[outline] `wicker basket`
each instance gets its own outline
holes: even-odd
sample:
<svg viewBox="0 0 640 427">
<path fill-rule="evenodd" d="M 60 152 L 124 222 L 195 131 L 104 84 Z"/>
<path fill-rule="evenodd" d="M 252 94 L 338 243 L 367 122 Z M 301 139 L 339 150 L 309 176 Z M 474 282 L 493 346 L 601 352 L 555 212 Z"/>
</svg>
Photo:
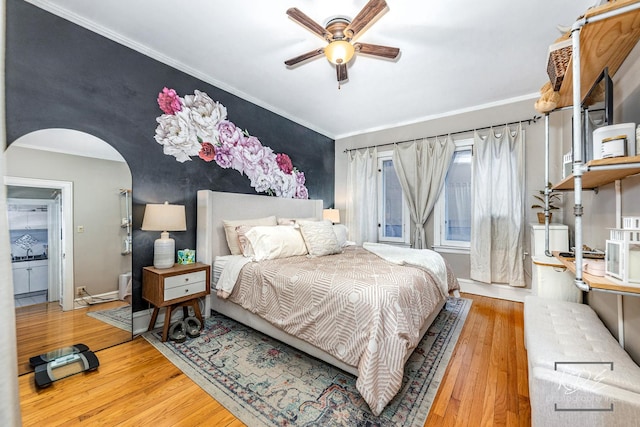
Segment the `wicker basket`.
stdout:
<svg viewBox="0 0 640 427">
<path fill-rule="evenodd" d="M 554 91 L 558 91 L 560 88 L 572 55 L 572 50 L 571 39 L 568 39 L 551 45 L 549 49 L 549 55 L 547 67 L 547 72 Z"/>
</svg>

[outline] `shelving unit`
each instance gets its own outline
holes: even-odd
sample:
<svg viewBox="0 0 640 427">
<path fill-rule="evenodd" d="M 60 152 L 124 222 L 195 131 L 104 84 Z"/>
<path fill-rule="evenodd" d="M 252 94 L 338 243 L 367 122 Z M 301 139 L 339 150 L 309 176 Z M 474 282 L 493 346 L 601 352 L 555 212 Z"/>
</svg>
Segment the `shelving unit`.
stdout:
<svg viewBox="0 0 640 427">
<path fill-rule="evenodd" d="M 593 19 L 611 13 L 615 13 L 625 7 L 639 2 L 635 0 L 617 0 L 589 10 L 585 13 L 584 18 L 588 24 L 583 26 L 580 30 L 580 83 L 580 99 L 584 100 L 585 96 L 597 79 L 604 68 L 608 67 L 611 77 L 615 74 L 640 38 L 640 15 L 636 12 L 625 13 L 612 16 L 603 20 Z M 569 64 L 560 89 L 560 99 L 557 108 L 573 106 L 573 64 L 572 59 Z"/>
<path fill-rule="evenodd" d="M 573 112 L 573 151 L 574 155 L 573 174 L 552 187 L 553 190 L 573 190 L 575 195 L 575 259 L 563 258 L 556 253 L 552 254 L 575 274 L 575 285 L 583 291 L 598 290 L 630 295 L 640 296 L 640 288 L 623 284 L 618 284 L 615 280 L 583 273 L 582 232 L 582 189 L 593 189 L 640 172 L 640 156 L 593 160 L 585 164 L 580 161 L 583 157 L 582 146 L 581 109 L 585 98 L 606 67 L 611 77 L 615 74 L 640 38 L 640 0 L 622 0 L 609 2 L 599 7 L 590 9 L 572 27 L 571 33 L 572 45 L 572 56 L 560 90 L 560 100 L 556 108 L 572 106 Z M 548 183 L 548 113 L 547 116 L 547 130 L 545 176 Z"/>
<path fill-rule="evenodd" d="M 123 239 L 123 249 L 121 252 L 122 255 L 127 255 L 131 254 L 132 240 L 131 242 L 132 235 L 132 231 L 131 198 L 131 189 L 120 189 L 121 203 L 121 228 L 125 230 L 126 233 Z"/>
<path fill-rule="evenodd" d="M 621 157 L 605 159 L 600 159 L 589 161 L 586 165 L 586 169 L 583 173 L 582 178 L 582 189 L 594 189 L 623 178 L 640 173 L 640 156 L 633 156 L 631 157 Z M 554 190 L 574 190 L 574 176 L 570 175 L 551 188 Z"/>
<path fill-rule="evenodd" d="M 626 294 L 636 296 L 640 296 L 640 285 L 624 284 L 619 281 L 602 276 L 596 276 L 583 272 L 582 279 L 589 285 L 591 289 Z M 565 257 L 560 256 L 558 251 L 553 251 L 553 255 L 566 267 L 575 274 L 576 270 L 575 258 Z"/>
</svg>

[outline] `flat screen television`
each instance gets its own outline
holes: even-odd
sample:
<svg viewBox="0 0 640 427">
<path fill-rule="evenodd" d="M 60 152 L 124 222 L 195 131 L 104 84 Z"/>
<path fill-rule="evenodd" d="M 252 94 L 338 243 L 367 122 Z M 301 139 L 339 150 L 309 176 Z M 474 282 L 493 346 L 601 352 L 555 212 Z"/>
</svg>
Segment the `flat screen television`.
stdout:
<svg viewBox="0 0 640 427">
<path fill-rule="evenodd" d="M 614 124 L 613 87 L 613 82 L 610 76 L 607 68 L 605 68 L 588 92 L 582 102 L 582 135 L 583 161 L 586 163 L 594 158 L 593 147 L 593 131 L 599 127 Z"/>
</svg>

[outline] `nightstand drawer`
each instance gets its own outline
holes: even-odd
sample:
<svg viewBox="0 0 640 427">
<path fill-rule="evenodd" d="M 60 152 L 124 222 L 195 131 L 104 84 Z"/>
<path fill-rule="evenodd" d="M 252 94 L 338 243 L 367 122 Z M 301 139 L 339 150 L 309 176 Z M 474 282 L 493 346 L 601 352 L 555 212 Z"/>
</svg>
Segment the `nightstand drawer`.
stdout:
<svg viewBox="0 0 640 427">
<path fill-rule="evenodd" d="M 179 286 L 167 287 L 165 286 L 164 295 L 164 300 L 167 301 L 206 291 L 206 280 L 201 280 L 203 281 L 184 284 Z M 167 284 L 168 280 L 164 283 Z"/>
<path fill-rule="evenodd" d="M 172 288 L 189 284 L 197 282 L 206 282 L 206 270 L 183 274 L 164 278 L 164 286 L 165 290 Z M 165 296 L 165 300 L 167 299 Z"/>
</svg>

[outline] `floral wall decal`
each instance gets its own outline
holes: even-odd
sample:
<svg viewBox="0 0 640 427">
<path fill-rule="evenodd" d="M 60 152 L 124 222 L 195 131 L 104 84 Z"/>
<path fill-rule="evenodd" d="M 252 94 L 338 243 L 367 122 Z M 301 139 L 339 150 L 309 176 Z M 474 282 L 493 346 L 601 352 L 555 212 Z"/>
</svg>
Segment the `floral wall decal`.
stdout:
<svg viewBox="0 0 640 427">
<path fill-rule="evenodd" d="M 174 156 L 178 162 L 190 161 L 196 156 L 207 162 L 214 162 L 220 167 L 234 169 L 247 176 L 256 192 L 263 192 L 277 197 L 307 199 L 308 195 L 304 173 L 296 169 L 288 155 L 283 153 L 276 153 L 269 147 L 262 145 L 258 138 L 237 128 L 233 122 L 227 120 L 227 109 L 221 104 L 211 99 L 206 93 L 195 90 L 193 95 L 185 95 L 182 99 L 174 89 L 165 88 L 158 95 L 157 102 L 163 114 L 156 119 L 158 125 L 155 132 L 155 140 L 162 145 L 164 154 Z"/>
</svg>

